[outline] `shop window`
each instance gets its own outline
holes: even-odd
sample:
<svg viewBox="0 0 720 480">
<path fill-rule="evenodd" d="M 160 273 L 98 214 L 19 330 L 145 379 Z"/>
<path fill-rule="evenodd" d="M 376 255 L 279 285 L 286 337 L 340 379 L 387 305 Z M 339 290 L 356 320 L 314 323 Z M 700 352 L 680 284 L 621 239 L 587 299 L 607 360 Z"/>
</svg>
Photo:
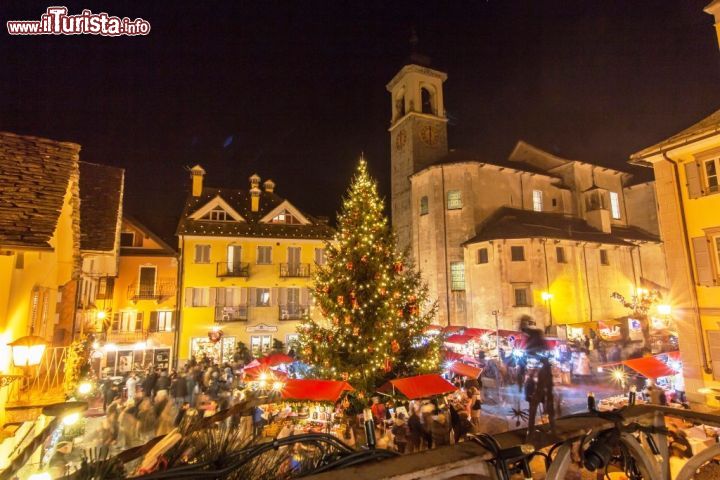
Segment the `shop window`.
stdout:
<svg viewBox="0 0 720 480">
<path fill-rule="evenodd" d="M 251 351 L 254 357 L 259 357 L 269 352 L 272 346 L 272 335 L 251 335 L 250 340 Z"/>
<path fill-rule="evenodd" d="M 451 289 L 455 291 L 460 291 L 465 290 L 465 279 L 464 262 L 451 262 L 450 266 L 451 268 Z"/>
<path fill-rule="evenodd" d="M 463 205 L 462 204 L 462 196 L 460 190 L 452 190 L 447 192 L 447 209 L 450 210 L 461 209 Z"/>
<path fill-rule="evenodd" d="M 257 246 L 257 259 L 256 264 L 271 264 L 271 258 L 272 246 Z"/>
<path fill-rule="evenodd" d="M 195 263 L 200 263 L 205 264 L 210 262 L 210 245 L 195 245 L 195 257 L 194 259 Z"/>
<path fill-rule="evenodd" d="M 556 253 L 557 263 L 566 263 L 565 249 L 562 247 L 558 246 L 557 248 L 556 246 Z"/>
<path fill-rule="evenodd" d="M 428 201 L 428 197 L 427 196 L 423 196 L 420 200 L 420 215 L 427 215 L 429 211 Z"/>
<path fill-rule="evenodd" d="M 485 264 L 489 262 L 488 248 L 480 248 L 477 253 L 477 263 L 480 264 Z"/>
<path fill-rule="evenodd" d="M 605 249 L 600 249 L 599 252 L 600 260 L 600 264 L 606 266 L 610 265 L 608 251 Z"/>
<path fill-rule="evenodd" d="M 511 246 L 511 260 L 514 261 L 525 261 L 525 255 L 524 246 Z"/>
</svg>

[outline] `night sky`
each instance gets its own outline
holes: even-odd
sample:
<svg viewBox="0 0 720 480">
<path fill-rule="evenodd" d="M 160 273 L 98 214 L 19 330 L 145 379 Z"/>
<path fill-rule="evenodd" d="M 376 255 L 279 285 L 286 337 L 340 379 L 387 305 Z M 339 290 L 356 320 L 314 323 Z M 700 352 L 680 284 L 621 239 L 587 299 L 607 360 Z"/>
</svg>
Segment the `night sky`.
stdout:
<svg viewBox="0 0 720 480">
<path fill-rule="evenodd" d="M 488 161 L 505 158 L 519 138 L 562 156 L 623 168 L 629 155 L 686 127 L 720 107 L 720 56 L 710 16 L 701 11 L 709 0 L 627 1 L 484 0 L 443 2 L 297 1 L 61 1 L 1 0 L 0 5 L 0 130 L 81 143 L 81 160 L 126 167 L 126 209 L 156 228 L 173 230 L 188 185 L 186 167 L 200 162 L 207 170 L 207 185 L 246 188 L 251 173 L 276 180 L 277 192 L 311 214 L 334 216 L 360 151 L 364 152 L 385 196 L 389 195 L 389 135 L 390 103 L 385 86 L 408 56 L 411 27 L 417 27 L 421 51 L 432 57 L 432 66 L 448 72 L 444 100 L 450 119 L 450 146 L 478 151 Z M 149 20 L 153 29 L 148 37 L 50 36 L 8 36 L 5 20 L 37 20 L 49 5 L 68 5 L 71 15 L 83 9 Z"/>
</svg>

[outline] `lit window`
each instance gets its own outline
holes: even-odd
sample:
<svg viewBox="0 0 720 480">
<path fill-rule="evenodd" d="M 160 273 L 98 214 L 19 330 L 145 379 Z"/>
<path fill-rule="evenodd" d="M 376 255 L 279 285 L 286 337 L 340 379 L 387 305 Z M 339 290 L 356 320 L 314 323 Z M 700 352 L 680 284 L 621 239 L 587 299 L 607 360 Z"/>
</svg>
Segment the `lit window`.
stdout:
<svg viewBox="0 0 720 480">
<path fill-rule="evenodd" d="M 566 263 L 566 260 L 564 247 L 556 247 L 556 253 L 557 263 Z"/>
<path fill-rule="evenodd" d="M 272 247 L 268 246 L 258 246 L 257 251 L 257 259 L 256 264 L 271 264 L 271 255 Z"/>
<path fill-rule="evenodd" d="M 542 212 L 543 210 L 543 192 L 540 190 L 533 190 L 532 194 L 533 202 L 533 210 L 538 212 Z"/>
<path fill-rule="evenodd" d="M 621 217 L 619 197 L 618 193 L 614 192 L 610 192 L 611 212 L 613 219 L 620 219 Z"/>
<path fill-rule="evenodd" d="M 530 298 L 529 291 L 529 287 L 514 287 L 515 307 L 521 307 L 530 306 L 529 299 Z"/>
<path fill-rule="evenodd" d="M 489 260 L 488 255 L 488 249 L 486 248 L 480 248 L 477 253 L 477 263 L 480 264 L 484 264 L 488 263 Z"/>
<path fill-rule="evenodd" d="M 173 331 L 172 316 L 173 311 L 158 311 L 157 314 L 157 332 L 169 332 Z"/>
<path fill-rule="evenodd" d="M 251 351 L 254 357 L 258 357 L 270 351 L 272 343 L 272 335 L 252 335 L 250 338 Z"/>
<path fill-rule="evenodd" d="M 209 212 L 202 218 L 203 220 L 218 221 L 227 221 L 228 219 L 227 212 L 220 207 L 216 207 Z"/>
<path fill-rule="evenodd" d="M 514 261 L 525 261 L 524 248 L 523 246 L 511 246 L 511 260 Z"/>
<path fill-rule="evenodd" d="M 420 215 L 427 215 L 429 211 L 428 202 L 428 198 L 427 196 L 423 196 L 420 200 Z"/>
<path fill-rule="evenodd" d="M 714 159 L 705 161 L 705 171 L 707 187 L 710 192 L 717 192 L 719 188 L 718 175 L 718 162 L 720 162 L 720 159 Z"/>
<path fill-rule="evenodd" d="M 294 224 L 300 224 L 301 222 L 291 213 L 288 210 L 284 210 L 271 219 L 270 223 Z"/>
<path fill-rule="evenodd" d="M 209 305 L 209 288 L 205 287 L 194 287 L 191 291 L 191 299 L 190 297 L 191 306 L 196 307 L 204 307 Z"/>
<path fill-rule="evenodd" d="M 210 245 L 195 245 L 195 263 L 210 263 Z"/>
<path fill-rule="evenodd" d="M 137 320 L 138 312 L 134 311 L 120 311 L 119 325 L 117 325 L 117 331 L 124 332 L 131 332 L 136 330 L 142 330 L 142 326 L 137 324 Z M 139 326 L 141 328 L 135 328 Z"/>
<path fill-rule="evenodd" d="M 315 248 L 315 263 L 318 265 L 325 265 L 326 261 L 325 250 L 324 248 Z"/>
<path fill-rule="evenodd" d="M 465 290 L 465 281 L 464 262 L 452 262 L 450 266 L 451 268 L 451 290 Z"/>
<path fill-rule="evenodd" d="M 270 288 L 256 288 L 256 301 L 255 306 L 261 307 L 270 306 Z"/>
<path fill-rule="evenodd" d="M 600 249 L 602 250 L 599 250 L 600 260 L 601 265 L 605 265 L 606 266 L 610 264 L 609 261 L 608 251 L 604 249 Z"/>
<path fill-rule="evenodd" d="M 460 190 L 452 190 L 447 192 L 447 210 L 462 209 L 462 198 Z"/>
</svg>

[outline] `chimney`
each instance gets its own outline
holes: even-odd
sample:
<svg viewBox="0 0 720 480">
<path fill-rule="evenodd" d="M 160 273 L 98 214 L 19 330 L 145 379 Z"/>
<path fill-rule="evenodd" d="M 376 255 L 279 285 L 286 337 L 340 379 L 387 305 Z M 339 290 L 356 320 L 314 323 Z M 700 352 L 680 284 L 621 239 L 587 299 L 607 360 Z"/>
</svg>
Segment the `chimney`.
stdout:
<svg viewBox="0 0 720 480">
<path fill-rule="evenodd" d="M 276 185 L 271 179 L 267 179 L 263 184 L 265 192 L 272 193 L 274 192 L 274 189 Z"/>
<path fill-rule="evenodd" d="M 206 172 L 199 164 L 190 169 L 192 182 L 192 197 L 198 197 L 201 195 L 203 187 L 203 179 Z"/>
<path fill-rule="evenodd" d="M 720 46 L 720 0 L 714 0 L 704 8 L 704 12 L 713 16 L 714 17 L 716 34 L 718 39 L 718 43 Z"/>
<path fill-rule="evenodd" d="M 260 182 L 260 178 L 257 174 L 253 174 L 249 179 L 250 180 L 251 210 L 253 212 L 259 212 L 259 199 L 261 191 L 259 187 Z"/>
</svg>

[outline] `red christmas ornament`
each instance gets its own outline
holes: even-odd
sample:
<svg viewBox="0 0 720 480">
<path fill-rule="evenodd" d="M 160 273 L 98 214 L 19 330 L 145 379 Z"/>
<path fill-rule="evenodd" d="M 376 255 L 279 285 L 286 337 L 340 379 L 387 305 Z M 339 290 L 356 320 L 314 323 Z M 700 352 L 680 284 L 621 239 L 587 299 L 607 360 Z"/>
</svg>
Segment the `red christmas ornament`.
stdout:
<svg viewBox="0 0 720 480">
<path fill-rule="evenodd" d="M 346 268 L 349 270 L 353 270 L 353 264 L 352 262 L 348 262 L 346 265 Z"/>
<path fill-rule="evenodd" d="M 350 315 L 346 315 L 344 318 L 345 322 L 346 325 L 350 325 L 352 323 L 352 319 Z"/>
<path fill-rule="evenodd" d="M 337 302 L 341 305 L 345 304 L 344 303 L 344 297 L 343 295 L 339 295 L 337 298 Z"/>
<path fill-rule="evenodd" d="M 401 273 L 403 269 L 403 263 L 401 262 L 396 262 L 394 265 L 394 269 L 396 273 Z"/>
<path fill-rule="evenodd" d="M 392 362 L 391 364 L 390 358 L 385 358 L 384 370 L 386 373 L 391 371 L 392 367 Z"/>
<path fill-rule="evenodd" d="M 359 327 L 354 327 L 353 330 L 353 334 L 354 336 L 358 336 L 360 332 Z"/>
<path fill-rule="evenodd" d="M 399 343 L 395 340 L 392 340 L 391 345 L 391 349 L 393 353 L 397 353 L 399 351 L 400 347 Z"/>
<path fill-rule="evenodd" d="M 337 326 L 339 323 L 339 319 L 337 317 L 333 317 L 332 320 L 333 325 Z"/>
<path fill-rule="evenodd" d="M 363 255 L 361 258 L 361 262 L 363 263 L 367 263 L 368 258 L 367 255 Z"/>
<path fill-rule="evenodd" d="M 352 300 L 352 309 L 358 309 L 358 303 L 356 299 L 354 297 Z"/>
</svg>

